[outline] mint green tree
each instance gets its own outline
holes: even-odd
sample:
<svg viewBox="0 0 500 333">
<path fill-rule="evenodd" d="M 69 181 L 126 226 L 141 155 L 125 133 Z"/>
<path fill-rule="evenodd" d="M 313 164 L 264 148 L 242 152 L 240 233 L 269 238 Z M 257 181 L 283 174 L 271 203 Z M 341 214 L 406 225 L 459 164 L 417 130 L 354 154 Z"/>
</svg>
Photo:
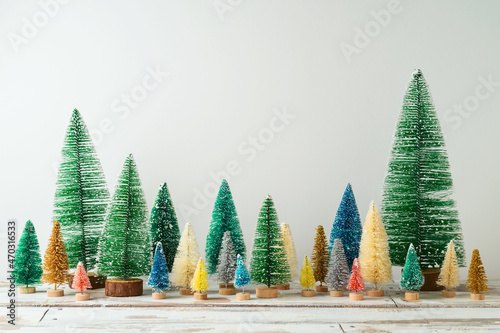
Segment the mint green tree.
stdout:
<svg viewBox="0 0 500 333">
<path fill-rule="evenodd" d="M 402 110 L 396 130 L 383 191 L 382 216 L 388 237 L 391 261 L 394 265 L 403 266 L 405 262 L 406 250 L 413 243 L 422 268 L 438 268 L 449 242 L 455 240 L 457 259 L 461 266 L 465 266 L 463 238 L 461 227 L 455 202 L 452 197 L 453 191 L 453 184 L 445 145 L 439 122 L 432 101 L 427 83 L 420 70 L 415 70 L 403 101 Z"/>
<path fill-rule="evenodd" d="M 59 220 L 67 251 L 70 267 L 76 267 L 81 261 L 86 271 L 93 269 L 97 262 L 98 242 L 104 225 L 106 209 L 109 201 L 109 194 L 100 162 L 86 126 L 78 110 L 75 109 L 72 114 L 69 126 L 68 126 L 62 152 L 62 157 L 59 169 L 54 200 L 54 208 L 52 221 Z"/>
<path fill-rule="evenodd" d="M 212 214 L 212 219 L 207 236 L 206 247 L 206 251 L 207 269 L 210 275 L 217 272 L 217 266 L 219 262 L 219 254 L 221 247 L 223 235 L 226 231 L 230 232 L 233 245 L 236 255 L 240 255 L 244 258 L 246 253 L 246 249 L 239 221 L 229 186 L 226 180 L 224 179 L 221 184 L 214 206 Z"/>
<path fill-rule="evenodd" d="M 283 238 L 280 226 L 278 222 L 278 218 L 274 203 L 270 195 L 268 195 L 265 200 L 261 208 L 256 228 L 250 264 L 250 273 L 253 281 L 267 285 L 268 286 L 282 284 L 291 281 L 291 276 Z"/>
<path fill-rule="evenodd" d="M 14 277 L 17 286 L 24 285 L 27 289 L 30 285 L 32 286 L 40 283 L 41 277 L 43 272 L 42 267 L 42 263 L 37 235 L 33 224 L 29 219 L 25 225 L 22 235 L 18 243 L 15 254 L 15 258 L 13 266 L 12 276 Z"/>
<path fill-rule="evenodd" d="M 163 183 L 160 187 L 153 207 L 151 213 L 150 222 L 151 220 L 151 231 L 152 245 L 161 242 L 167 265 L 169 271 L 171 271 L 178 246 L 180 238 L 180 232 L 176 215 L 170 194 L 167 187 L 167 183 Z M 156 252 L 156 246 L 152 246 L 152 253 Z"/>
<path fill-rule="evenodd" d="M 125 279 L 136 276 L 140 276 L 148 274 L 150 270 L 151 258 L 150 226 L 147 217 L 147 208 L 136 165 L 131 153 L 126 159 L 120 176 L 118 180 L 113 198 L 110 205 L 103 234 L 100 243 L 100 249 L 99 266 L 100 270 L 109 276 Z"/>
<path fill-rule="evenodd" d="M 400 283 L 401 288 L 412 291 L 420 289 L 424 282 L 424 277 L 421 270 L 416 252 L 413 244 L 410 244 L 407 254 L 404 266 Z"/>
</svg>

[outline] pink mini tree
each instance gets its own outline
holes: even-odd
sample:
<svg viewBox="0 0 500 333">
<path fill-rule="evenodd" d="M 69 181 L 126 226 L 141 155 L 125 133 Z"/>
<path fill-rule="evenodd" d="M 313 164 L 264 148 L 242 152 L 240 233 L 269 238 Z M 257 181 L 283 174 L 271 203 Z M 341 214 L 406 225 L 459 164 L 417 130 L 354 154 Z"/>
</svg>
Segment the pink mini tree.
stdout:
<svg viewBox="0 0 500 333">
<path fill-rule="evenodd" d="M 72 288 L 81 292 L 81 294 L 89 288 L 91 287 L 91 285 L 87 274 L 84 267 L 83 266 L 82 262 L 79 262 L 73 279 Z"/>
<path fill-rule="evenodd" d="M 346 288 L 357 293 L 358 292 L 365 290 L 365 286 L 363 278 L 361 274 L 359 263 L 357 258 L 355 258 L 353 262 L 352 271 L 348 284 Z"/>
</svg>

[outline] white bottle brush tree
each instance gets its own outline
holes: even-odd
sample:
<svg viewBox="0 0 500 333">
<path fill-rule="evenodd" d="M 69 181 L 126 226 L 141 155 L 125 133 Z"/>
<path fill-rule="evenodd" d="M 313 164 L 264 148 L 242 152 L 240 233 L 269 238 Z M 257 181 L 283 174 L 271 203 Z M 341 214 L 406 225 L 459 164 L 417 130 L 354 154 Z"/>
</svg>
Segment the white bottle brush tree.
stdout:
<svg viewBox="0 0 500 333">
<path fill-rule="evenodd" d="M 176 286 L 183 288 L 190 288 L 191 282 L 198 264 L 200 257 L 198 245 L 192 226 L 189 222 L 187 222 L 182 234 L 174 261 L 172 271 L 173 274 L 172 283 Z"/>
<path fill-rule="evenodd" d="M 219 254 L 217 269 L 217 276 L 219 281 L 225 284 L 227 289 L 227 284 L 234 280 L 236 269 L 237 261 L 236 253 L 234 249 L 231 237 L 229 231 L 225 231 L 223 236 L 222 245 Z"/>
</svg>

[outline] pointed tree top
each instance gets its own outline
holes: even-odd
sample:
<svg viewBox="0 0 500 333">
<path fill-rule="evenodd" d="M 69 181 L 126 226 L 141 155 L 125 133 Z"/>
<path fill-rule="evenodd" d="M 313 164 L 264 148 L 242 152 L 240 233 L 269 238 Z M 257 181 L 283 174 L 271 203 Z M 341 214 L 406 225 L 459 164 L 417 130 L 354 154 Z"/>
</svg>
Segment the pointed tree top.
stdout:
<svg viewBox="0 0 500 333">
<path fill-rule="evenodd" d="M 128 160 L 134 161 L 134 158 L 132 153 L 129 153 L 129 155 L 127 157 Z"/>
<path fill-rule="evenodd" d="M 423 76 L 422 71 L 419 69 L 415 69 L 412 74 L 412 75 L 414 78 L 421 77 Z"/>
<path fill-rule="evenodd" d="M 270 194 L 267 194 L 266 199 L 267 200 L 272 200 L 272 198 Z"/>
</svg>

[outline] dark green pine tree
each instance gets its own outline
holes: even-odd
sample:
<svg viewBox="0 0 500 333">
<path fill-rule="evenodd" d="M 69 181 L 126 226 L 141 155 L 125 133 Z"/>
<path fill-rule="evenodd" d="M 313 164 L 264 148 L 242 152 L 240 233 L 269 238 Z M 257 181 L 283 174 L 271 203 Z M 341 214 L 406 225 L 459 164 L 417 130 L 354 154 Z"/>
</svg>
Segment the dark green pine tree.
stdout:
<svg viewBox="0 0 500 333">
<path fill-rule="evenodd" d="M 404 265 L 408 247 L 413 243 L 422 268 L 439 268 L 448 244 L 452 239 L 456 246 L 457 259 L 461 266 L 465 266 L 463 238 L 461 227 L 455 202 L 452 197 L 453 191 L 453 184 L 445 145 L 439 122 L 432 101 L 428 86 L 420 70 L 415 70 L 404 98 L 402 110 L 396 130 L 383 191 L 382 208 L 382 216 L 388 237 L 391 260 L 394 265 L 400 266 Z"/>
<path fill-rule="evenodd" d="M 283 238 L 277 215 L 272 198 L 268 194 L 261 208 L 258 221 L 257 223 L 250 264 L 250 273 L 253 281 L 264 284 L 268 286 L 286 283 L 291 281 L 291 276 Z"/>
<path fill-rule="evenodd" d="M 210 275 L 217 272 L 217 268 L 222 241 L 223 236 L 226 231 L 230 232 L 235 252 L 245 258 L 246 250 L 241 228 L 229 186 L 226 180 L 223 180 L 216 199 L 212 215 L 212 219 L 207 237 L 206 246 L 206 253 L 207 269 Z"/>
<path fill-rule="evenodd" d="M 20 239 L 15 253 L 14 268 L 12 274 L 15 280 L 16 285 L 21 286 L 23 284 L 26 288 L 40 283 L 41 277 L 43 272 L 42 267 L 42 263 L 38 241 L 34 226 L 30 220 L 28 220 L 25 225 L 22 235 Z"/>
<path fill-rule="evenodd" d="M 153 207 L 151 213 L 150 222 L 151 220 L 151 232 L 152 244 L 156 244 L 161 241 L 167 265 L 169 271 L 172 271 L 172 268 L 176 252 L 179 244 L 180 236 L 180 232 L 176 215 L 172 201 L 167 187 L 167 183 L 163 183 L 160 187 Z M 152 246 L 152 253 L 154 254 L 157 246 Z"/>
<path fill-rule="evenodd" d="M 67 131 L 62 152 L 62 158 L 59 169 L 54 202 L 54 208 L 52 221 L 56 220 L 60 222 L 69 261 L 70 267 L 76 267 L 81 261 L 86 271 L 94 269 L 97 262 L 98 243 L 104 224 L 106 209 L 109 202 L 109 194 L 103 172 L 92 141 L 86 126 L 79 112 L 74 109 Z"/>
<path fill-rule="evenodd" d="M 100 252 L 99 267 L 102 272 L 109 276 L 125 279 L 148 274 L 151 266 L 151 254 L 150 225 L 147 215 L 147 208 L 136 165 L 131 153 L 126 159 L 111 202 L 99 248 Z"/>
</svg>

